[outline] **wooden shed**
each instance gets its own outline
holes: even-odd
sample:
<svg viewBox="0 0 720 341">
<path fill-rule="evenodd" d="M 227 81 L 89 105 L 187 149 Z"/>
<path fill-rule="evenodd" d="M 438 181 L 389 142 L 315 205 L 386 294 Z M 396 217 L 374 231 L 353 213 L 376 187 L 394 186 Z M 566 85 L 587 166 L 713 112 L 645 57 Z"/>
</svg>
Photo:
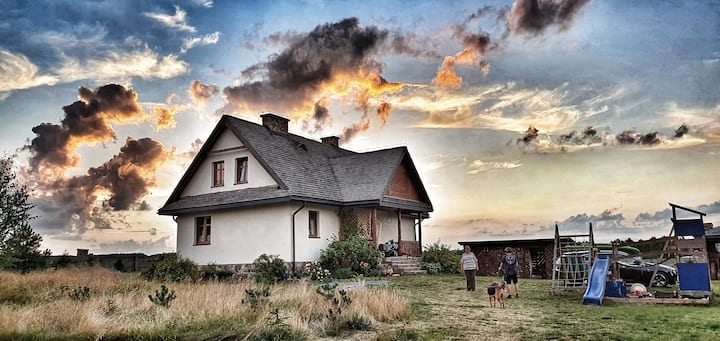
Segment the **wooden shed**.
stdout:
<svg viewBox="0 0 720 341">
<path fill-rule="evenodd" d="M 505 247 L 511 247 L 518 260 L 518 277 L 523 278 L 535 278 L 548 279 L 552 278 L 552 273 L 554 238 L 548 238 L 546 239 L 508 240 L 478 241 L 462 241 L 458 243 L 463 247 L 466 245 L 470 246 L 473 253 L 478 257 L 479 267 L 478 276 L 495 276 L 502 256 L 503 256 Z"/>
</svg>

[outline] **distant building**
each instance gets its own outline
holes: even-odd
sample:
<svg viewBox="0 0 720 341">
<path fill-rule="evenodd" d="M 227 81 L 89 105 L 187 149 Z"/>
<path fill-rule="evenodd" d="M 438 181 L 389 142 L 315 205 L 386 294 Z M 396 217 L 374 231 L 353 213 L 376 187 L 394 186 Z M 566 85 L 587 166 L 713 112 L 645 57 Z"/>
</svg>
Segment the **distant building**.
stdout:
<svg viewBox="0 0 720 341">
<path fill-rule="evenodd" d="M 466 245 L 470 246 L 472 252 L 477 256 L 479 263 L 479 270 L 476 275 L 483 276 L 496 276 L 501 257 L 505 254 L 504 249 L 508 247 L 512 248 L 513 252 L 517 257 L 518 261 L 518 276 L 522 278 L 533 278 L 552 279 L 552 273 L 554 238 L 548 238 L 546 239 L 508 240 L 478 241 L 462 241 L 458 243 L 463 247 Z"/>
</svg>

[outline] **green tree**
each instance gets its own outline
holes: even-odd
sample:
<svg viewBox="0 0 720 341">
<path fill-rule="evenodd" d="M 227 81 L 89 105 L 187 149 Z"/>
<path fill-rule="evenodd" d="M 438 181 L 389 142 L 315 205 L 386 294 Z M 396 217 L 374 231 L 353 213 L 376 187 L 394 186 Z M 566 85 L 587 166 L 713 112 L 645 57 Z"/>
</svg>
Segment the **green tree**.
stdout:
<svg viewBox="0 0 720 341">
<path fill-rule="evenodd" d="M 29 212 L 34 206 L 30 201 L 30 196 L 26 186 L 20 184 L 15 173 L 13 160 L 9 157 L 2 157 L 0 161 L 0 268 L 14 270 L 27 271 L 32 270 L 42 265 L 40 246 L 42 237 L 31 228 L 30 221 L 35 218 Z"/>
</svg>

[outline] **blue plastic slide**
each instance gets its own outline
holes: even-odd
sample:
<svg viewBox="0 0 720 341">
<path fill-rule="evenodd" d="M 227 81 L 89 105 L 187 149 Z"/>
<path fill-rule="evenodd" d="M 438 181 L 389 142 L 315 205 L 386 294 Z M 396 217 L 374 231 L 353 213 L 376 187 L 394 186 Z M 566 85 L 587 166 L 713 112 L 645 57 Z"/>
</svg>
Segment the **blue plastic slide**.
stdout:
<svg viewBox="0 0 720 341">
<path fill-rule="evenodd" d="M 583 304 L 590 304 L 601 305 L 605 293 L 607 278 L 607 274 L 610 263 L 610 259 L 596 259 L 594 264 L 591 270 L 587 288 L 583 298 Z"/>
</svg>

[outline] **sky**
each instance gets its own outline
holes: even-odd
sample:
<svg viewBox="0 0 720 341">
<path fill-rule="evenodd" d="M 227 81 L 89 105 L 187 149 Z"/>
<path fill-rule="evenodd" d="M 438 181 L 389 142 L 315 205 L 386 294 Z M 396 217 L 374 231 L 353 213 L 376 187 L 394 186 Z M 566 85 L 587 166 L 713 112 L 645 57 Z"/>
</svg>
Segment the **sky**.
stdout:
<svg viewBox="0 0 720 341">
<path fill-rule="evenodd" d="M 706 212 L 705 221 L 720 225 L 720 9 L 718 1 L 537 0 L 477 1 L 223 1 L 201 0 L 155 1 L 24 1 L 0 0 L 0 151 L 16 160 L 17 172 L 32 191 L 34 227 L 44 237 L 43 246 L 57 254 L 87 247 L 92 253 L 127 252 L 157 253 L 175 250 L 175 225 L 172 218 L 156 214 L 222 114 L 260 123 L 259 114 L 270 111 L 291 119 L 290 132 L 313 139 L 333 135 L 341 137 L 341 147 L 361 152 L 407 145 L 433 204 L 431 218 L 423 222 L 423 242 L 456 245 L 459 241 L 552 238 L 556 223 L 562 234 L 583 233 L 592 222 L 596 241 L 657 238 L 671 232 L 669 202 Z"/>
</svg>

